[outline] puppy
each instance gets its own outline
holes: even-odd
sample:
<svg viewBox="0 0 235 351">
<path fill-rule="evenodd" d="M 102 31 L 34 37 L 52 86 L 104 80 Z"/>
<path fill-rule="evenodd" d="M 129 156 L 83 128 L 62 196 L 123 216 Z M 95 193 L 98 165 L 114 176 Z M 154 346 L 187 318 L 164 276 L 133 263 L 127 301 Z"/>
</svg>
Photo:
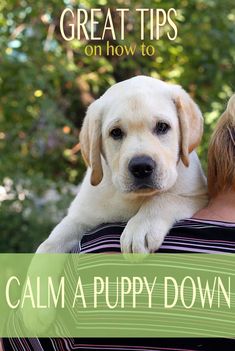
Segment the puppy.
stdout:
<svg viewBox="0 0 235 351">
<path fill-rule="evenodd" d="M 46 253 L 69 252 L 81 239 L 84 233 L 99 224 L 106 222 L 127 221 L 127 225 L 121 237 L 121 248 L 123 253 L 146 253 L 156 251 L 162 243 L 165 236 L 175 222 L 191 216 L 207 203 L 206 182 L 197 156 L 194 150 L 200 142 L 203 131 L 203 120 L 200 110 L 187 93 L 179 86 L 166 83 L 156 79 L 144 76 L 138 76 L 116 84 L 108 89 L 106 93 L 93 103 L 89 107 L 83 124 L 80 137 L 82 154 L 88 168 L 80 190 L 70 207 L 67 215 L 54 229 L 47 240 L 39 246 L 37 253 Z"/>
</svg>

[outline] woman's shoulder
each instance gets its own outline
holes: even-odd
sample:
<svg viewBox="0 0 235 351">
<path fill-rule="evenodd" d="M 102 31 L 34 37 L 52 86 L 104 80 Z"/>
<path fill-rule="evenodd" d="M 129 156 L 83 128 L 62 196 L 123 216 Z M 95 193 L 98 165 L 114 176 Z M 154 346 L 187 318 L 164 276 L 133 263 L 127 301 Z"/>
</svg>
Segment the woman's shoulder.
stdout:
<svg viewBox="0 0 235 351">
<path fill-rule="evenodd" d="M 161 252 L 202 253 L 235 253 L 235 223 L 211 220 L 190 218 L 188 219 L 182 220 L 176 223 L 166 237 L 160 249 Z"/>
<path fill-rule="evenodd" d="M 178 221 L 166 236 L 162 245 L 158 252 L 167 253 L 235 253 L 235 223 L 231 223 L 218 221 L 202 220 L 192 218 Z M 120 252 L 120 237 L 125 227 L 126 223 L 111 223 L 107 224 L 103 224 L 90 231 L 83 238 L 81 242 L 81 246 L 77 247 L 73 252 L 93 253 L 101 253 Z"/>
<path fill-rule="evenodd" d="M 175 228 L 181 227 L 192 228 L 198 228 L 203 229 L 212 228 L 210 229 L 216 228 L 225 229 L 223 230 L 230 229 L 235 229 L 235 223 L 226 221 L 206 219 L 196 218 L 187 218 L 189 219 L 184 219 L 180 221 L 179 221 L 172 227 Z"/>
</svg>

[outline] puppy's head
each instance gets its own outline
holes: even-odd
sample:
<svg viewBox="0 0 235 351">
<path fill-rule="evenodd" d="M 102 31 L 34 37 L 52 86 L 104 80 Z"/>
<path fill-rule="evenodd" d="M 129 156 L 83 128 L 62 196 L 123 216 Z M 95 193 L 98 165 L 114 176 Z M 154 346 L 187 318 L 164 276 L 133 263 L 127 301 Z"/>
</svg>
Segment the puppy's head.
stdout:
<svg viewBox="0 0 235 351">
<path fill-rule="evenodd" d="M 112 87 L 99 99 L 90 106 L 84 121 L 80 137 L 83 157 L 92 170 L 91 177 L 91 184 L 96 185 L 101 182 L 103 175 L 102 162 L 105 162 L 111 173 L 113 183 L 119 191 L 140 195 L 151 195 L 158 191 L 165 191 L 173 186 L 177 178 L 177 165 L 181 158 L 185 166 L 189 166 L 189 155 L 199 144 L 202 134 L 202 116 L 199 109 L 190 97 L 180 86 L 168 84 L 153 78 L 139 76 L 117 84 Z"/>
</svg>

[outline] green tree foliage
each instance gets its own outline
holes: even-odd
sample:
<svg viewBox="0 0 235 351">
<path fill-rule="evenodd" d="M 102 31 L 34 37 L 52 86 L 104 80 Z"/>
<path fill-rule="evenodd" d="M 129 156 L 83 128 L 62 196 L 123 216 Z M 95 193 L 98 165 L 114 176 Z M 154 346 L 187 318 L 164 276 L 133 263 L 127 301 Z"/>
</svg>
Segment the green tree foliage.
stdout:
<svg viewBox="0 0 235 351">
<path fill-rule="evenodd" d="M 1 0 L 0 9 L 0 163 L 0 252 L 12 251 L 23 252 L 32 251 L 39 242 L 48 235 L 55 222 L 63 215 L 72 195 L 71 184 L 77 184 L 82 178 L 84 167 L 78 148 L 79 129 L 87 107 L 92 100 L 100 96 L 111 84 L 138 74 L 149 75 L 180 84 L 190 93 L 200 106 L 205 116 L 205 133 L 199 152 L 202 162 L 205 168 L 208 139 L 218 118 L 234 88 L 235 82 L 235 17 L 234 0 L 164 0 L 143 1 L 117 0 L 53 0 L 43 1 L 21 0 Z M 140 23 L 134 13 L 134 8 L 149 8 L 151 3 L 151 8 L 162 8 L 166 10 L 172 7 L 177 10 L 178 37 L 174 42 L 167 39 L 164 26 L 159 40 L 149 41 L 148 36 L 148 23 L 146 27 L 146 37 L 145 44 L 152 44 L 156 49 L 156 55 L 152 57 L 143 57 L 139 52 L 134 56 L 111 57 L 106 55 L 88 57 L 84 53 L 85 45 L 95 43 L 85 39 L 66 41 L 62 38 L 59 25 L 60 16 L 66 5 L 75 10 L 79 8 L 102 8 L 102 13 L 97 33 L 101 31 L 107 9 L 111 7 L 115 24 L 119 21 L 115 8 L 126 7 L 131 10 L 126 19 L 126 38 L 124 42 L 118 38 L 114 42 L 108 35 L 99 44 L 104 47 L 109 39 L 113 45 L 126 44 L 142 44 L 139 37 Z M 52 200 L 44 194 L 49 189 L 53 190 Z M 67 34 L 70 29 L 68 18 L 64 27 Z"/>
</svg>

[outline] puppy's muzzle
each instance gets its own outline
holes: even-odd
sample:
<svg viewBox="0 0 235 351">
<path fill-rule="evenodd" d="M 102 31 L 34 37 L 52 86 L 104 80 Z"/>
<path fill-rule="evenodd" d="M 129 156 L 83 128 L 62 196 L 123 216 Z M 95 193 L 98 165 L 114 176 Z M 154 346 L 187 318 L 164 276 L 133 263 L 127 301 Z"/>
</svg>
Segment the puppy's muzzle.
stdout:
<svg viewBox="0 0 235 351">
<path fill-rule="evenodd" d="M 137 189 L 146 188 L 150 188 L 153 186 L 152 177 L 156 167 L 156 163 L 155 162 L 151 157 L 147 156 L 139 156 L 131 159 L 128 166 L 129 171 L 134 178 L 135 186 Z"/>
</svg>

